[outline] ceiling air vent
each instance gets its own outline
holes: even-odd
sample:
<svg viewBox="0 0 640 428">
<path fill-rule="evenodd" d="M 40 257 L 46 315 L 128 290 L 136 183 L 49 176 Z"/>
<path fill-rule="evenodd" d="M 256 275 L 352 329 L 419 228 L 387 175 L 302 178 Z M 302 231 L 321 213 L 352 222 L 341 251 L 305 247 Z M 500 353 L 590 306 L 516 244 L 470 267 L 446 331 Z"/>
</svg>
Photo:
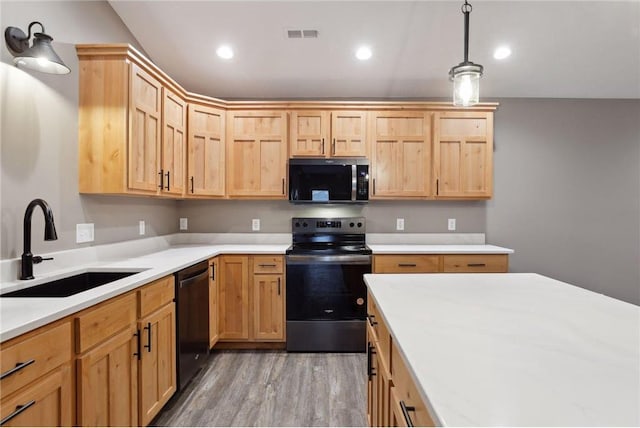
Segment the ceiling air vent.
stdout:
<svg viewBox="0 0 640 428">
<path fill-rule="evenodd" d="M 319 34 L 318 30 L 296 30 L 288 29 L 290 30 L 286 30 L 287 36 L 287 38 L 291 39 L 312 38 L 318 38 L 318 34 Z"/>
</svg>

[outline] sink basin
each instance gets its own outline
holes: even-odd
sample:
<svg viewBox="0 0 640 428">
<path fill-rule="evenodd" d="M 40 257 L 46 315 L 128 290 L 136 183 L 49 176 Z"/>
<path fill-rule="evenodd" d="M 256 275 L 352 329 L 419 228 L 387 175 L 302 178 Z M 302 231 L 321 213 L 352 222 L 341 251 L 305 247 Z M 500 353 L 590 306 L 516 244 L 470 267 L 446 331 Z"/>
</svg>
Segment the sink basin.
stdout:
<svg viewBox="0 0 640 428">
<path fill-rule="evenodd" d="M 139 272 L 86 272 L 80 274 L 29 287 L 23 289 L 5 293 L 0 295 L 0 297 L 67 297 L 135 274 Z"/>
</svg>

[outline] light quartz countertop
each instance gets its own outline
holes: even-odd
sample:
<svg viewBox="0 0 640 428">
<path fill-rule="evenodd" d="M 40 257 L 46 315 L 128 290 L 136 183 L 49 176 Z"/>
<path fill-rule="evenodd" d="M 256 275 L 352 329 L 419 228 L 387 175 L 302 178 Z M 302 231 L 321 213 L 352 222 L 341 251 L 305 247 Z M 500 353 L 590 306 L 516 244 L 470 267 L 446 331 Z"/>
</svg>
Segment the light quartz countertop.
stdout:
<svg viewBox="0 0 640 428">
<path fill-rule="evenodd" d="M 365 275 L 365 281 L 423 397 L 437 423 L 447 426 L 640 426 L 640 307 L 536 274 L 405 274 Z"/>
<path fill-rule="evenodd" d="M 41 255 L 54 257 L 54 259 L 34 266 L 34 280 L 18 281 L 19 259 L 4 260 L 0 261 L 0 292 L 4 293 L 89 271 L 129 271 L 138 273 L 72 296 L 61 298 L 15 298 L 0 297 L 0 342 L 7 340 L 116 296 L 122 294 L 196 263 L 221 254 L 284 254 L 291 243 L 291 234 L 222 234 L 190 233 L 163 236 L 90 247 L 79 248 Z M 418 253 L 423 252 L 440 253 L 509 253 L 513 250 L 483 244 L 484 234 L 373 234 L 374 241 L 385 243 L 370 245 L 375 254 L 392 253 Z M 420 245 L 415 242 L 437 242 L 439 245 Z M 454 245 L 442 244 L 455 241 Z M 411 244 L 401 245 L 403 241 Z"/>
</svg>

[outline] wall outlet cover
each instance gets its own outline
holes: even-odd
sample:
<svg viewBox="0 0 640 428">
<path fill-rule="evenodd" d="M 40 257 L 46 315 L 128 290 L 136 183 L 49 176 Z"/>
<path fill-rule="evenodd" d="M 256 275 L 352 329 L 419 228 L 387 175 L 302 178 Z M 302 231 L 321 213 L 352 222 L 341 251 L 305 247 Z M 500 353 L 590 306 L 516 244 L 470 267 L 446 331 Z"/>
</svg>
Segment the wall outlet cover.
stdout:
<svg viewBox="0 0 640 428">
<path fill-rule="evenodd" d="M 145 221 L 144 220 L 140 220 L 139 223 L 139 235 L 145 235 L 146 231 L 145 229 L 146 229 Z"/>
<path fill-rule="evenodd" d="M 260 219 L 252 219 L 252 231 L 259 231 L 260 229 Z"/>
<path fill-rule="evenodd" d="M 81 243 L 90 242 L 94 241 L 94 223 L 89 223 L 87 224 L 76 224 L 76 243 Z"/>
<path fill-rule="evenodd" d="M 448 219 L 448 230 L 451 231 L 455 231 L 456 229 L 456 219 L 452 218 Z"/>
<path fill-rule="evenodd" d="M 404 218 L 397 218 L 396 221 L 396 230 L 399 231 L 403 231 L 404 229 Z"/>
<path fill-rule="evenodd" d="M 179 223 L 179 229 L 182 230 L 188 230 L 188 219 L 186 218 L 180 218 Z"/>
</svg>

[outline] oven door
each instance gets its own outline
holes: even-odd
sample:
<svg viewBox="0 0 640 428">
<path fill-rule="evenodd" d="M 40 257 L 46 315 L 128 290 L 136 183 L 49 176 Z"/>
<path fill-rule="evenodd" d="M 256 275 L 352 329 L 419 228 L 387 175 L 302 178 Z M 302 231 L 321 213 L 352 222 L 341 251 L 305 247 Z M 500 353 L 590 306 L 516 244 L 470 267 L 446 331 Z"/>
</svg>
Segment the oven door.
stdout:
<svg viewBox="0 0 640 428">
<path fill-rule="evenodd" d="M 366 286 L 364 282 L 363 275 L 371 272 L 371 256 L 304 256 L 288 255 L 286 266 L 287 288 L 287 299 L 286 306 L 287 320 L 364 320 L 366 316 Z"/>
</svg>

